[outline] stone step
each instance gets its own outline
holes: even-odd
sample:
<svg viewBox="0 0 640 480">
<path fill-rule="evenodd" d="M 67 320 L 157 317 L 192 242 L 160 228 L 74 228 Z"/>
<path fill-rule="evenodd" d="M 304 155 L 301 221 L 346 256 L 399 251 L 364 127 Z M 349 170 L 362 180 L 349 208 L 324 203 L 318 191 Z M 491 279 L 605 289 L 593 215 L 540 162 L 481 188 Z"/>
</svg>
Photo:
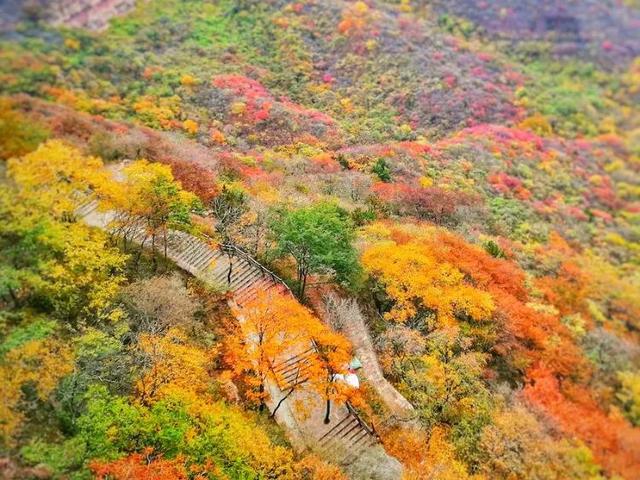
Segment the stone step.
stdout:
<svg viewBox="0 0 640 480">
<path fill-rule="evenodd" d="M 177 257 L 180 261 L 187 262 L 189 258 L 193 255 L 199 246 L 200 246 L 198 242 L 195 238 L 190 238 L 185 241 L 181 242 L 180 246 L 178 250 L 178 257 Z"/>
<path fill-rule="evenodd" d="M 240 284 L 232 284 L 232 288 L 237 295 L 241 294 L 248 290 L 252 289 L 256 291 L 265 291 L 269 283 L 267 279 L 255 271 L 251 271 Z"/>
<path fill-rule="evenodd" d="M 260 273 L 259 278 L 256 279 L 256 281 L 242 289 L 242 291 L 249 291 L 253 290 L 256 292 L 261 291 L 265 291 L 274 286 L 275 285 L 273 280 L 270 276 Z"/>
<path fill-rule="evenodd" d="M 344 424 L 333 434 L 326 438 L 324 442 L 320 446 L 318 453 L 323 456 L 331 458 L 333 462 L 338 463 L 337 460 L 341 459 L 350 454 L 348 450 L 349 446 L 348 437 L 353 436 L 358 436 L 361 432 L 361 428 L 356 419 L 354 417 Z"/>
<path fill-rule="evenodd" d="M 265 282 L 263 278 L 257 277 L 254 275 L 250 275 L 240 286 L 233 286 L 232 284 L 232 289 L 236 297 L 243 295 L 249 291 L 254 291 L 254 294 L 251 295 L 255 297 L 255 292 L 260 291 L 266 291 L 268 287 L 268 282 Z"/>
<path fill-rule="evenodd" d="M 167 239 L 167 248 L 171 256 L 177 260 L 181 260 L 187 248 L 187 239 L 180 235 L 176 235 Z"/>
<path fill-rule="evenodd" d="M 200 271 L 204 261 L 206 264 L 206 260 L 211 254 L 210 250 L 201 244 L 186 260 L 189 265 L 193 271 Z"/>
<path fill-rule="evenodd" d="M 237 289 L 238 293 L 240 293 L 254 287 L 257 289 L 261 289 L 266 288 L 267 284 L 271 283 L 271 278 L 262 274 L 263 273 L 259 271 L 254 268 L 251 272 L 251 277 L 247 279 L 250 280 L 248 283 L 245 280 Z"/>
<path fill-rule="evenodd" d="M 92 199 L 82 204 L 77 208 L 75 212 L 77 216 L 81 218 L 85 217 L 97 209 L 99 205 L 99 201 Z"/>
<path fill-rule="evenodd" d="M 202 261 L 206 256 L 212 254 L 209 248 L 201 243 L 200 243 L 187 259 L 187 262 L 196 270 L 200 270 L 199 266 Z"/>
<path fill-rule="evenodd" d="M 232 270 L 231 275 L 230 289 L 235 292 L 239 292 L 245 288 L 249 285 L 258 281 L 253 270 L 248 266 L 243 266 L 235 265 Z"/>
<path fill-rule="evenodd" d="M 270 277 L 264 277 L 259 281 L 254 283 L 248 287 L 236 293 L 235 299 L 237 303 L 241 305 L 247 303 L 256 297 L 259 291 L 266 292 L 272 290 L 276 288 L 276 284 L 272 281 Z"/>
<path fill-rule="evenodd" d="M 215 272 L 215 276 L 217 281 L 227 284 L 227 279 L 230 262 L 228 257 L 226 254 L 222 254 L 220 261 L 216 267 Z M 235 274 L 237 260 L 235 260 L 232 266 L 232 279 Z"/>
<path fill-rule="evenodd" d="M 291 365 L 297 363 L 300 359 L 304 359 L 316 351 L 311 347 L 310 348 L 302 352 L 283 361 L 278 363 L 271 368 L 275 372 L 279 372 L 286 369 Z"/>
<path fill-rule="evenodd" d="M 231 281 L 229 281 L 229 266 L 228 262 L 225 262 L 223 269 L 223 265 L 217 265 L 214 272 L 214 278 L 216 283 L 223 285 L 229 290 L 235 292 L 236 290 L 233 285 L 234 279 L 236 274 L 235 270 L 239 267 L 237 266 L 232 266 L 231 275 Z"/>
<path fill-rule="evenodd" d="M 145 232 L 144 228 L 140 227 L 138 227 L 133 231 L 131 237 L 130 235 L 131 240 L 141 243 L 147 236 L 146 232 Z"/>
<path fill-rule="evenodd" d="M 318 444 L 321 448 L 327 445 L 337 436 L 341 436 L 345 429 L 350 428 L 353 424 L 357 424 L 357 420 L 354 416 L 349 413 L 347 413 L 340 421 L 329 428 L 318 440 Z"/>
<path fill-rule="evenodd" d="M 371 434 L 368 430 L 362 428 L 358 436 L 354 437 L 351 441 L 351 446 L 353 447 L 361 444 L 365 445 L 370 441 L 376 443 L 377 440 L 375 436 Z"/>
<path fill-rule="evenodd" d="M 232 273 L 231 289 L 235 290 L 240 290 L 244 288 L 248 285 L 257 282 L 262 275 L 260 271 L 255 268 L 251 265 L 246 263 L 239 265 L 235 264 Z"/>
<path fill-rule="evenodd" d="M 213 280 L 217 283 L 221 283 L 228 284 L 226 279 L 229 263 L 227 255 L 221 252 L 217 252 L 216 261 L 209 269 L 209 274 Z"/>
<path fill-rule="evenodd" d="M 353 442 L 349 447 L 347 447 L 348 452 L 343 458 L 336 460 L 336 463 L 343 466 L 347 466 L 355 462 L 362 455 L 364 451 L 376 445 L 378 440 L 375 437 L 365 430 L 365 434 L 361 436 L 357 442 Z"/>
<path fill-rule="evenodd" d="M 216 257 L 216 252 L 210 249 L 206 249 L 206 253 L 195 265 L 195 267 L 199 270 L 203 270 L 207 268 L 210 264 L 212 260 Z"/>
<path fill-rule="evenodd" d="M 279 376 L 285 379 L 294 375 L 297 370 L 304 368 L 309 365 L 310 365 L 313 359 L 309 356 L 302 358 L 295 362 L 290 364 L 280 371 L 276 372 Z"/>
<path fill-rule="evenodd" d="M 276 380 L 281 391 L 286 391 L 309 380 L 308 372 L 312 364 L 311 359 L 305 359 L 298 363 L 293 365 L 291 369 L 276 375 Z"/>
<path fill-rule="evenodd" d="M 356 443 L 356 439 L 370 435 L 370 434 L 358 421 L 358 426 L 349 433 L 343 436 L 342 439 L 346 445 L 352 445 Z"/>
<path fill-rule="evenodd" d="M 334 463 L 341 465 L 348 465 L 354 461 L 361 455 L 363 451 L 377 444 L 377 438 L 361 425 L 354 416 L 354 421 L 350 422 L 347 427 L 342 429 L 336 435 L 329 437 L 331 439 L 325 443 L 320 450 L 320 454 L 331 458 Z"/>
</svg>

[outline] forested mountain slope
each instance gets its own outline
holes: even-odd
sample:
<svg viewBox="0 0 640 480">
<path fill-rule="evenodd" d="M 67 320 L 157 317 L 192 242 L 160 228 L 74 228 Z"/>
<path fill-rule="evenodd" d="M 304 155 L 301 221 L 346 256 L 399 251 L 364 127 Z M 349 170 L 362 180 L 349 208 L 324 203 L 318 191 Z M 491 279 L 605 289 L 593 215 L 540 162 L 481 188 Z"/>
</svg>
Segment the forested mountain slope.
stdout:
<svg viewBox="0 0 640 480">
<path fill-rule="evenodd" d="M 640 5 L 634 1 L 358 1 L 149 0 L 136 2 L 74 3 L 76 17 L 61 15 L 65 2 L 4 2 L 0 51 L 0 431 L 0 472 L 5 478 L 202 479 L 290 478 L 525 479 L 637 479 L 640 475 Z M 334 455 L 322 446 L 324 428 L 354 450 Z M 82 218 L 91 209 L 110 212 L 108 223 L 92 229 Z M 355 446 L 363 438 L 376 446 L 364 462 Z M 358 371 L 353 351 L 370 363 Z M 318 431 L 291 426 L 292 416 Z M 172 237 L 185 239 L 176 255 Z M 343 380 L 359 375 L 359 389 Z M 200 272 L 217 272 L 213 282 Z"/>
</svg>

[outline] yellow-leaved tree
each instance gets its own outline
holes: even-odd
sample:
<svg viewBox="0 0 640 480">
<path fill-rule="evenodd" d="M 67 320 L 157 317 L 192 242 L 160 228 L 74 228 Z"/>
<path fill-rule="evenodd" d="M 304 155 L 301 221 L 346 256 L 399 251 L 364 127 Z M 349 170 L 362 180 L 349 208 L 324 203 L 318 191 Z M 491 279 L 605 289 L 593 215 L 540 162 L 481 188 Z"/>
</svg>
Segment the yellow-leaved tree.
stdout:
<svg viewBox="0 0 640 480">
<path fill-rule="evenodd" d="M 24 419 L 24 415 L 20 410 L 19 406 L 24 394 L 22 388 L 28 385 L 32 386 L 38 399 L 43 401 L 47 400 L 61 379 L 73 370 L 73 356 L 71 348 L 66 344 L 58 340 L 48 338 L 30 341 L 7 352 L 0 360 L 0 425 L 0 444 L 11 445 L 15 434 Z"/>
<path fill-rule="evenodd" d="M 391 240 L 384 240 L 367 247 L 362 256 L 362 263 L 366 271 L 381 284 L 392 303 L 390 310 L 385 314 L 386 318 L 398 322 L 407 322 L 421 313 L 429 312 L 435 315 L 437 326 L 450 326 L 455 325 L 456 316 L 464 316 L 474 320 L 488 319 L 495 308 L 490 294 L 468 283 L 463 273 L 451 263 L 439 259 L 433 252 L 434 245 L 420 237 L 402 243 Z"/>
<path fill-rule="evenodd" d="M 109 184 L 113 183 L 109 174 L 104 168 L 102 161 L 98 157 L 85 156 L 77 149 L 59 140 L 49 140 L 41 145 L 34 151 L 20 158 L 16 158 L 8 160 L 8 171 L 11 177 L 20 187 L 20 195 L 37 201 L 44 206 L 56 217 L 73 214 L 74 210 L 85 200 L 85 194 L 109 188 Z"/>
<path fill-rule="evenodd" d="M 143 246 L 149 238 L 154 249 L 158 239 L 162 239 L 166 253 L 166 238 L 169 229 L 192 231 L 191 213 L 200 210 L 201 204 L 195 195 L 182 189 L 180 183 L 175 180 L 170 167 L 166 165 L 155 163 L 151 163 L 146 160 L 138 160 L 125 167 L 123 171 L 124 179 L 110 194 L 108 203 L 117 213 L 112 225 L 118 235 L 124 239 L 126 248 L 126 243 L 134 234 L 142 232 L 144 237 L 142 242 Z"/>
<path fill-rule="evenodd" d="M 84 156 L 77 150 L 58 141 L 49 141 L 24 157 L 9 161 L 9 186 L 0 190 L 0 215 L 3 225 L 0 235 L 0 256 L 2 260 L 0 267 L 0 297 L 5 298 L 15 308 L 32 306 L 74 325 L 86 320 L 92 322 L 118 314 L 111 304 L 124 278 L 122 271 L 127 257 L 118 250 L 110 246 L 105 234 L 82 223 L 72 221 L 74 211 L 82 200 L 82 193 L 90 189 L 101 190 L 112 182 L 98 159 Z"/>
<path fill-rule="evenodd" d="M 170 328 L 164 335 L 142 334 L 138 344 L 141 351 L 146 356 L 147 369 L 140 377 L 136 383 L 137 396 L 143 404 L 151 404 L 165 397 L 176 394 L 182 398 L 196 399 L 198 395 L 206 393 L 210 386 L 210 378 L 209 371 L 215 355 L 215 350 L 201 348 L 193 344 L 179 328 Z"/>
</svg>

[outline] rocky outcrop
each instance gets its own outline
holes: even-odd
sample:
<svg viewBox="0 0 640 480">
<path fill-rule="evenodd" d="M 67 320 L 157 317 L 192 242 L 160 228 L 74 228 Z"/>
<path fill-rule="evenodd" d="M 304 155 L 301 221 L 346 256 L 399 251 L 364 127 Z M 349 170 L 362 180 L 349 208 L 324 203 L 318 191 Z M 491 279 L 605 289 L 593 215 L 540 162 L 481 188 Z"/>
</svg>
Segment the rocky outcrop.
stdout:
<svg viewBox="0 0 640 480">
<path fill-rule="evenodd" d="M 29 19 L 34 20 L 40 20 L 63 26 L 99 30 L 106 28 L 110 19 L 123 14 L 134 8 L 137 0 L 5 0 L 0 2 L 0 30 L 11 30 L 18 22 Z"/>
<path fill-rule="evenodd" d="M 107 27 L 110 18 L 121 15 L 134 8 L 136 0 L 59 0 L 51 3 L 49 9 L 49 13 L 52 23 L 72 27 L 80 27 L 95 30 L 99 30 Z"/>
</svg>

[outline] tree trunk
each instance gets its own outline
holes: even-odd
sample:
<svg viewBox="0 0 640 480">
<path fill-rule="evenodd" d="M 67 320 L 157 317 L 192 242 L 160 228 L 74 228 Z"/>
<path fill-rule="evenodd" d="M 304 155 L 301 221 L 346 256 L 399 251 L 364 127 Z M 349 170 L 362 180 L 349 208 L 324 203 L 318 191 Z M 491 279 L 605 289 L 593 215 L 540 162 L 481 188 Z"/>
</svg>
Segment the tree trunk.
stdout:
<svg viewBox="0 0 640 480">
<path fill-rule="evenodd" d="M 270 418 L 274 419 L 277 412 L 286 399 L 294 392 L 295 388 L 295 387 L 290 388 L 290 389 L 285 396 L 280 399 L 273 411 L 270 415 Z"/>
<path fill-rule="evenodd" d="M 298 267 L 298 295 L 301 301 L 304 299 L 304 294 L 306 289 L 307 273 L 307 268 L 302 262 Z"/>
<path fill-rule="evenodd" d="M 168 248 L 167 243 L 167 231 L 166 226 L 165 229 L 163 231 L 164 251 L 164 256 L 165 262 L 167 259 L 167 253 Z"/>
<path fill-rule="evenodd" d="M 232 273 L 233 266 L 233 262 L 232 258 L 233 258 L 231 254 L 228 255 L 229 261 L 229 266 L 227 276 L 227 281 L 229 286 L 231 285 Z"/>
<path fill-rule="evenodd" d="M 307 277 L 308 276 L 306 272 L 306 270 L 303 275 L 301 291 L 300 295 L 300 299 L 303 300 L 304 300 L 304 294 L 306 289 Z"/>
<path fill-rule="evenodd" d="M 153 272 L 155 273 L 157 270 L 157 262 L 155 246 L 156 235 L 155 232 L 152 235 L 152 258 Z"/>
<path fill-rule="evenodd" d="M 284 397 L 280 399 L 273 412 L 271 413 L 270 418 L 274 418 L 276 413 L 282 404 L 294 391 L 298 385 L 299 385 L 298 380 L 300 376 L 300 368 L 298 368 L 296 374 L 296 376 L 292 384 L 293 385 Z"/>
<path fill-rule="evenodd" d="M 135 263 L 135 267 L 137 271 L 138 266 L 144 247 L 145 244 L 148 237 L 145 236 L 140 245 L 140 249 L 136 257 Z"/>
<path fill-rule="evenodd" d="M 260 396 L 260 402 L 259 411 L 262 412 L 264 411 L 265 407 L 264 397 L 263 394 L 265 390 L 264 383 L 261 383 L 259 388 Z"/>
<path fill-rule="evenodd" d="M 327 398 L 326 403 L 326 411 L 324 421 L 325 425 L 326 424 L 330 423 L 331 403 L 331 400 Z"/>
</svg>

